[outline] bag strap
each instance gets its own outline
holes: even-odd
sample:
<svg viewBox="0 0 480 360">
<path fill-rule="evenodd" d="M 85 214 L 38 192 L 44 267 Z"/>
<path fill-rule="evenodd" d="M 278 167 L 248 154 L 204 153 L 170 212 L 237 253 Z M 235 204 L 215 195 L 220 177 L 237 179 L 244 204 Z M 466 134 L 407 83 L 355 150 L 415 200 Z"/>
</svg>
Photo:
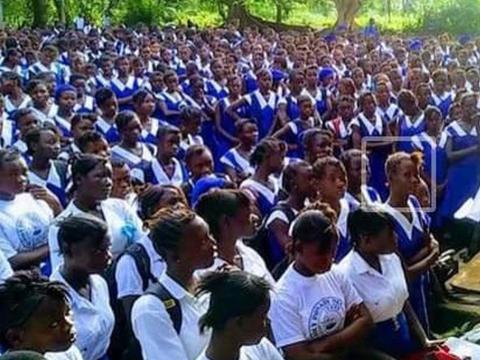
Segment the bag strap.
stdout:
<svg viewBox="0 0 480 360">
<path fill-rule="evenodd" d="M 180 303 L 176 298 L 172 296 L 170 292 L 166 289 L 164 285 L 158 282 L 149 287 L 145 293 L 156 296 L 160 300 L 161 300 L 173 324 L 175 331 L 179 334 L 181 329 L 182 321 L 182 313 Z"/>
<path fill-rule="evenodd" d="M 146 250 L 142 244 L 138 243 L 134 243 L 126 249 L 125 253 L 131 256 L 133 259 L 141 277 L 143 285 L 142 286 L 144 291 L 148 288 L 149 282 L 156 283 L 157 279 L 153 275 L 150 270 L 150 259 Z"/>
</svg>

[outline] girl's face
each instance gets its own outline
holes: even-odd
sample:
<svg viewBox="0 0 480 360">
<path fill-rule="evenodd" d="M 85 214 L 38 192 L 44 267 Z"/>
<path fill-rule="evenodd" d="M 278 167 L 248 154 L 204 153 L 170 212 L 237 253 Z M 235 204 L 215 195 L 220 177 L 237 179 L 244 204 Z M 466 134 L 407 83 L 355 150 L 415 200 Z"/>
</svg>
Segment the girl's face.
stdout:
<svg viewBox="0 0 480 360">
<path fill-rule="evenodd" d="M 69 304 L 64 301 L 50 297 L 45 299 L 35 311 L 29 319 L 23 326 L 21 339 L 19 344 L 13 344 L 14 348 L 23 349 L 33 349 L 41 353 L 50 352 L 63 352 L 69 349 L 76 339 L 76 332 L 74 327 L 73 314 Z"/>
<path fill-rule="evenodd" d="M 103 138 L 93 142 L 88 143 L 85 149 L 84 148 L 86 154 L 91 154 L 100 156 L 105 158 L 109 158 L 110 156 L 110 148 L 108 142 Z"/>
<path fill-rule="evenodd" d="M 325 171 L 322 177 L 318 181 L 318 190 L 322 197 L 322 199 L 330 203 L 338 201 L 344 197 L 347 187 L 347 176 L 344 170 L 338 166 L 332 166 L 330 165 L 325 167 Z"/>
<path fill-rule="evenodd" d="M 164 155 L 169 158 L 174 157 L 177 155 L 179 149 L 180 137 L 178 133 L 171 133 L 166 135 L 165 135 L 161 142 L 160 140 L 158 146 L 158 152 Z"/>
<path fill-rule="evenodd" d="M 439 134 L 442 129 L 443 125 L 443 121 L 442 116 L 441 114 L 437 112 L 433 112 L 432 115 L 425 118 L 426 122 L 426 129 L 428 133 L 433 134 Z"/>
<path fill-rule="evenodd" d="M 312 140 L 311 145 L 311 149 L 307 152 L 310 154 L 313 161 L 317 160 L 324 157 L 332 155 L 332 142 L 327 136 L 322 134 L 317 134 Z"/>
<path fill-rule="evenodd" d="M 172 92 L 177 90 L 178 86 L 178 80 L 177 76 L 172 74 L 173 75 L 169 76 L 165 79 L 165 83 L 168 91 Z"/>
<path fill-rule="evenodd" d="M 363 173 L 362 165 L 362 156 L 353 156 L 350 161 L 347 177 L 348 181 L 348 185 L 353 189 L 360 189 L 362 182 L 362 171 Z M 370 166 L 368 160 L 368 158 L 364 158 L 363 161 L 365 161 L 365 170 L 366 172 L 364 178 L 365 182 L 368 182 L 370 177 Z"/>
<path fill-rule="evenodd" d="M 394 253 L 397 249 L 397 242 L 396 235 L 393 228 L 391 226 L 387 226 L 378 233 L 379 234 L 366 236 L 361 240 L 360 248 L 364 248 L 367 253 L 378 255 L 386 255 Z"/>
<path fill-rule="evenodd" d="M 47 87 L 43 84 L 38 84 L 33 90 L 31 96 L 33 101 L 35 105 L 39 107 L 43 107 L 47 104 L 50 97 L 49 91 L 48 91 Z"/>
<path fill-rule="evenodd" d="M 89 131 L 93 131 L 94 130 L 94 126 L 92 121 L 88 119 L 84 118 L 82 118 L 76 125 L 76 126 L 72 128 L 72 134 L 74 139 L 77 140 L 85 133 Z"/>
<path fill-rule="evenodd" d="M 361 69 L 357 69 L 352 75 L 352 78 L 357 88 L 361 88 L 363 85 L 365 78 L 363 71 Z"/>
<path fill-rule="evenodd" d="M 389 101 L 390 96 L 388 87 L 386 85 L 382 84 L 379 84 L 377 88 L 376 97 L 379 103 L 384 104 L 388 103 Z"/>
<path fill-rule="evenodd" d="M 23 136 L 31 130 L 38 126 L 38 120 L 34 114 L 30 113 L 18 119 L 18 124 L 17 124 L 19 128 L 21 136 Z"/>
<path fill-rule="evenodd" d="M 376 110 L 376 104 L 375 99 L 371 96 L 367 96 L 364 100 L 362 108 L 362 110 L 367 117 L 371 117 L 375 114 Z"/>
<path fill-rule="evenodd" d="M 420 86 L 417 92 L 417 99 L 419 104 L 423 104 L 425 105 L 429 103 L 431 96 L 431 92 L 429 87 L 425 86 Z"/>
<path fill-rule="evenodd" d="M 252 314 L 247 316 L 243 316 L 239 318 L 240 332 L 246 338 L 241 341 L 242 345 L 251 346 L 258 344 L 267 334 L 268 330 L 268 314 L 270 307 L 270 298 L 265 303 L 258 307 Z"/>
<path fill-rule="evenodd" d="M 230 81 L 228 84 L 228 88 L 231 95 L 235 95 L 237 96 L 241 94 L 242 86 L 242 84 L 240 78 L 235 78 L 235 79 Z"/>
<path fill-rule="evenodd" d="M 196 180 L 213 173 L 213 159 L 211 153 L 208 151 L 203 151 L 201 154 L 192 156 L 189 163 L 186 165 L 191 173 L 193 179 Z"/>
<path fill-rule="evenodd" d="M 195 135 L 199 134 L 201 130 L 201 118 L 198 116 L 194 116 L 184 122 L 184 128 L 186 132 L 186 133 L 190 134 Z"/>
<path fill-rule="evenodd" d="M 317 242 L 305 243 L 298 242 L 296 245 L 296 257 L 295 261 L 314 274 L 320 274 L 330 271 L 336 252 L 337 247 L 338 239 L 334 239 L 328 247 L 328 249 L 322 249 Z M 331 226 L 334 227 L 333 223 Z"/>
<path fill-rule="evenodd" d="M 151 75 L 150 82 L 151 86 L 153 91 L 154 91 L 158 92 L 163 90 L 164 86 L 163 76 L 161 74 L 157 74 L 152 76 Z"/>
<path fill-rule="evenodd" d="M 113 184 L 111 197 L 116 198 L 125 199 L 132 191 L 132 185 L 129 166 L 125 164 L 123 167 L 117 167 L 113 168 L 113 178 L 112 176 Z"/>
<path fill-rule="evenodd" d="M 409 195 L 414 193 L 415 188 L 418 184 L 418 172 L 416 167 L 412 160 L 407 158 L 401 160 L 397 167 L 396 171 L 391 175 L 389 180 L 391 189 L 396 189 L 400 193 L 404 195 Z"/>
<path fill-rule="evenodd" d="M 105 101 L 100 107 L 100 111 L 101 109 L 103 115 L 111 119 L 115 117 L 117 113 L 118 109 L 118 102 L 115 96 L 113 96 Z"/>
<path fill-rule="evenodd" d="M 104 75 L 108 76 L 112 74 L 113 73 L 113 69 L 114 67 L 112 62 L 110 61 L 104 61 L 101 66 L 101 69 Z"/>
<path fill-rule="evenodd" d="M 16 195 L 21 193 L 25 191 L 28 182 L 27 173 L 28 167 L 23 159 L 18 159 L 18 160 L 5 163 L 0 170 L 0 192 L 9 195 Z"/>
<path fill-rule="evenodd" d="M 353 104 L 349 101 L 343 101 L 339 103 L 338 108 L 338 115 L 344 120 L 350 120 L 353 118 L 354 112 L 354 108 Z"/>
<path fill-rule="evenodd" d="M 314 107 L 312 102 L 310 101 L 303 101 L 300 105 L 300 117 L 303 119 L 308 119 L 312 117 L 314 113 Z"/>
<path fill-rule="evenodd" d="M 272 77 L 268 74 L 265 73 L 260 76 L 258 80 L 259 80 L 258 85 L 260 90 L 266 91 L 271 90 L 272 86 Z"/>
<path fill-rule="evenodd" d="M 306 82 L 307 86 L 311 87 L 315 87 L 317 86 L 317 82 L 318 76 L 317 70 L 313 69 L 308 69 L 306 73 Z"/>
<path fill-rule="evenodd" d="M 305 85 L 305 77 L 302 75 L 304 74 L 297 74 L 294 78 L 291 84 L 291 90 L 298 93 L 299 92 L 302 90 Z"/>
<path fill-rule="evenodd" d="M 155 110 L 156 103 L 154 98 L 151 94 L 147 94 L 143 101 L 140 103 L 137 109 L 137 112 L 142 115 L 151 116 Z"/>
<path fill-rule="evenodd" d="M 442 73 L 442 74 L 437 75 L 433 81 L 434 91 L 440 94 L 443 94 L 446 90 L 448 78 L 447 75 Z"/>
<path fill-rule="evenodd" d="M 35 150 L 36 154 L 43 157 L 47 159 L 51 159 L 52 160 L 57 158 L 60 152 L 60 140 L 58 135 L 52 131 L 42 131 L 40 134 L 40 138 Z"/>
<path fill-rule="evenodd" d="M 125 76 L 126 75 L 129 73 L 130 65 L 129 60 L 125 58 L 118 60 L 116 67 L 119 73 L 120 74 Z"/>
<path fill-rule="evenodd" d="M 137 143 L 141 134 L 142 128 L 142 126 L 140 120 L 135 116 L 126 126 L 122 131 L 121 134 L 126 142 L 132 144 Z"/>
<path fill-rule="evenodd" d="M 215 248 L 215 241 L 211 235 L 208 225 L 203 219 L 195 215 L 195 219 L 186 227 L 184 235 L 180 241 L 177 254 L 178 262 L 191 265 L 193 269 L 202 269 L 210 267 L 213 263 Z"/>
<path fill-rule="evenodd" d="M 77 95 L 76 92 L 72 91 L 67 91 L 63 92 L 58 100 L 58 104 L 59 108 L 68 113 L 72 112 L 76 104 L 77 99 Z"/>
<path fill-rule="evenodd" d="M 77 187 L 84 190 L 87 193 L 94 199 L 99 201 L 107 199 L 110 196 L 112 188 L 112 166 L 108 163 L 99 163 L 96 167 L 92 169 L 89 173 L 83 176 L 79 176 L 76 180 Z"/>
<path fill-rule="evenodd" d="M 83 79 L 77 79 L 72 85 L 74 86 L 77 92 L 77 94 L 79 98 L 83 97 L 86 91 L 87 86 L 86 85 L 86 81 Z"/>
<path fill-rule="evenodd" d="M 239 138 L 242 143 L 245 144 L 252 146 L 256 144 L 258 140 L 258 136 L 259 134 L 257 125 L 253 123 L 248 123 L 244 125 L 243 126 L 239 134 Z"/>
<path fill-rule="evenodd" d="M 70 257 L 75 264 L 75 268 L 83 271 L 89 274 L 99 274 L 103 273 L 110 263 L 112 259 L 111 248 L 111 240 L 108 234 L 101 240 L 100 244 L 96 244 L 91 240 L 87 238 L 81 243 L 71 245 L 70 252 Z"/>
</svg>

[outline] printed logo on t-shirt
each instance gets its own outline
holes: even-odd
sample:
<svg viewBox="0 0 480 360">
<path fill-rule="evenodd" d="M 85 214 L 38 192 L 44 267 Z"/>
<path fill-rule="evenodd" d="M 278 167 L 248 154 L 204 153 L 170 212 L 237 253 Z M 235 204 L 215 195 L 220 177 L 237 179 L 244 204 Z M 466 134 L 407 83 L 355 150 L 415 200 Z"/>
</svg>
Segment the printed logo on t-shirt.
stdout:
<svg viewBox="0 0 480 360">
<path fill-rule="evenodd" d="M 310 339 L 319 338 L 325 336 L 340 330 L 343 325 L 344 316 L 344 307 L 342 298 L 332 297 L 325 297 L 316 303 L 313 308 L 310 315 L 308 325 Z"/>
<path fill-rule="evenodd" d="M 22 249 L 33 249 L 39 247 L 47 242 L 47 226 L 45 226 L 45 223 L 39 215 L 35 213 L 26 213 L 16 220 L 16 229 L 18 238 Z"/>
</svg>

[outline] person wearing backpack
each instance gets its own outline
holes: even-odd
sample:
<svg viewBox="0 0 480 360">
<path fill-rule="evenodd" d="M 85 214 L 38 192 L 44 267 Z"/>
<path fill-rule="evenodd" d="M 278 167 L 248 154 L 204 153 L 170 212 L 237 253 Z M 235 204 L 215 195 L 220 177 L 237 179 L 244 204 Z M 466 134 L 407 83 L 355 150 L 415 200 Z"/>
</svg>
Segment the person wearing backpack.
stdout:
<svg viewBox="0 0 480 360">
<path fill-rule="evenodd" d="M 159 211 L 156 223 L 152 226 L 150 234 L 155 249 L 166 262 L 166 270 L 160 277 L 158 283 L 149 288 L 134 304 L 131 315 L 133 332 L 141 345 L 143 360 L 191 360 L 198 357 L 207 344 L 210 336 L 210 332 L 200 333 L 198 325 L 198 321 L 207 310 L 208 304 L 207 298 L 198 298 L 194 296 L 196 285 L 195 271 L 210 267 L 213 263 L 215 248 L 215 243 L 206 222 L 192 211 L 184 208 L 175 209 L 167 208 Z"/>
</svg>

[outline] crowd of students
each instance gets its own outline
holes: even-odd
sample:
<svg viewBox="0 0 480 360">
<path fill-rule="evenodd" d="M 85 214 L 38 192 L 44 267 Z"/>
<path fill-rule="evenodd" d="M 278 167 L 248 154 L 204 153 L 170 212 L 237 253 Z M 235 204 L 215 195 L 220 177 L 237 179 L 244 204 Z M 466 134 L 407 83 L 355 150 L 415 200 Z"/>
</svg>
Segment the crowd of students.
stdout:
<svg viewBox="0 0 480 360">
<path fill-rule="evenodd" d="M 0 354 L 28 349 L 51 359 L 90 360 L 142 359 L 146 360 L 317 359 L 393 359 L 433 350 L 430 325 L 432 269 L 445 245 L 432 234 L 455 234 L 454 214 L 480 188 L 480 47 L 480 40 L 424 37 L 416 39 L 338 32 L 324 36 L 316 32 L 289 33 L 229 27 L 206 30 L 191 28 L 139 28 L 12 30 L 0 31 L 1 150 L 0 160 Z"/>
</svg>

